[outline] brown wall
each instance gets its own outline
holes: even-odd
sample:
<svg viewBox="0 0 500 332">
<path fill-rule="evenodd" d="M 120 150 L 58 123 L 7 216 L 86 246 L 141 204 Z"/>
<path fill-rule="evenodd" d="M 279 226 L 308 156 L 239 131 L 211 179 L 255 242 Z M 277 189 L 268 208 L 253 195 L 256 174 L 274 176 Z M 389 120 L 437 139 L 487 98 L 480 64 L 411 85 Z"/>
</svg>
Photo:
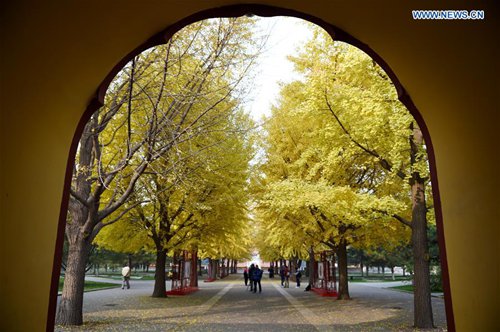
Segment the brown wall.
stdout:
<svg viewBox="0 0 500 332">
<path fill-rule="evenodd" d="M 1 43 L 0 192 L 0 238 L 2 268 L 0 285 L 1 331 L 38 331 L 45 330 L 56 236 L 68 154 L 77 124 L 95 90 L 113 67 L 128 53 L 156 33 L 184 17 L 203 9 L 242 2 L 231 0 L 182 1 L 164 0 L 139 2 L 130 0 L 45 1 L 23 0 L 1 5 Z M 400 1 L 384 6 L 372 1 L 289 1 L 269 0 L 255 2 L 289 8 L 313 15 L 337 26 L 368 45 L 388 63 L 408 92 L 427 124 L 434 148 L 444 224 L 454 312 L 457 331 L 492 331 L 499 328 L 498 312 L 500 288 L 498 264 L 499 242 L 498 146 L 499 98 L 499 11 L 490 2 L 472 1 L 472 6 L 456 1 Z M 412 21 L 410 9 L 433 9 L 438 6 L 448 9 L 482 9 L 486 11 L 486 21 Z"/>
</svg>

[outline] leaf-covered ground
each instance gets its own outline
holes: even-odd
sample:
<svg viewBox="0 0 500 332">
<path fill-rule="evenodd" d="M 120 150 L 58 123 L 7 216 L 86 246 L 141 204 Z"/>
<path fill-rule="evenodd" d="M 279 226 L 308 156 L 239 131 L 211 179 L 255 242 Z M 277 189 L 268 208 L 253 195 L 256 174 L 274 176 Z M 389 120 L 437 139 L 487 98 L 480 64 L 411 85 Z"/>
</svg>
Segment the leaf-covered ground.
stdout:
<svg viewBox="0 0 500 332">
<path fill-rule="evenodd" d="M 247 331 L 413 331 L 412 295 L 391 290 L 372 287 L 357 283 L 351 284 L 350 289 L 353 299 L 348 301 L 338 301 L 332 298 L 322 297 L 310 292 L 304 292 L 303 288 L 294 288 L 282 289 L 277 279 L 272 280 L 264 279 L 262 285 L 262 293 L 250 293 L 239 276 L 231 276 L 223 280 L 211 283 L 200 282 L 200 290 L 188 296 L 173 296 L 163 299 L 150 297 L 153 283 L 149 281 L 135 281 L 130 290 L 113 289 L 85 294 L 84 307 L 84 325 L 79 327 L 55 327 L 57 331 Z M 446 324 L 443 299 L 433 297 L 433 309 L 437 328 L 431 331 L 446 331 Z"/>
</svg>

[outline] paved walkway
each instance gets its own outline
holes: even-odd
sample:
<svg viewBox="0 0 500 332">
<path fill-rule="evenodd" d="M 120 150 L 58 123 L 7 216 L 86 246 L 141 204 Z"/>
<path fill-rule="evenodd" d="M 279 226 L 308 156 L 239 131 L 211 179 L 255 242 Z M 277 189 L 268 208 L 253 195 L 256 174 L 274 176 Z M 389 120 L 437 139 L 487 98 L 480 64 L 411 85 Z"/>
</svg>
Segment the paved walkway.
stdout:
<svg viewBox="0 0 500 332">
<path fill-rule="evenodd" d="M 187 296 L 173 296 L 164 299 L 152 298 L 153 281 L 131 281 L 131 290 L 111 289 L 86 293 L 84 301 L 84 325 L 80 327 L 64 328 L 56 326 L 56 331 L 220 331 L 273 331 L 412 331 L 413 315 L 412 294 L 381 288 L 387 285 L 368 285 L 360 283 L 349 284 L 352 301 L 338 301 L 332 298 L 321 297 L 311 292 L 304 292 L 303 288 L 281 288 L 278 280 L 264 279 L 262 285 L 262 293 L 250 293 L 244 285 L 241 276 L 231 276 L 226 279 L 211 283 L 200 282 L 200 291 Z M 432 298 L 435 323 L 438 328 L 431 331 L 446 331 L 446 324 L 443 299 L 439 298 Z"/>
</svg>

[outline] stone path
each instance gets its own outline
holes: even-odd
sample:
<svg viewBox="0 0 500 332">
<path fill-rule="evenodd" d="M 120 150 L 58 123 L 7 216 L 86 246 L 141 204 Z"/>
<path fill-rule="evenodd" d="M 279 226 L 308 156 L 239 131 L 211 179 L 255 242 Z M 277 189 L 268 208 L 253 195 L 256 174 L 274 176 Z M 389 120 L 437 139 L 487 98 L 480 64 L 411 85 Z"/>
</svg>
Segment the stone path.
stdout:
<svg viewBox="0 0 500 332">
<path fill-rule="evenodd" d="M 152 298 L 153 281 L 131 281 L 131 290 L 111 289 L 86 293 L 84 301 L 84 326 L 65 328 L 58 326 L 55 331 L 225 331 L 243 331 L 247 332 L 260 331 L 389 331 L 412 331 L 413 315 L 412 294 L 356 283 L 349 284 L 350 292 L 353 299 L 349 301 L 338 301 L 332 298 L 321 297 L 311 292 L 304 292 L 303 288 L 281 288 L 278 279 L 262 281 L 262 293 L 250 293 L 244 285 L 241 276 L 231 276 L 226 279 L 211 283 L 200 282 L 200 291 L 187 296 L 173 296 L 163 299 Z M 438 328 L 431 331 L 446 331 L 446 324 L 443 299 L 439 298 L 432 298 L 435 323 Z"/>
</svg>

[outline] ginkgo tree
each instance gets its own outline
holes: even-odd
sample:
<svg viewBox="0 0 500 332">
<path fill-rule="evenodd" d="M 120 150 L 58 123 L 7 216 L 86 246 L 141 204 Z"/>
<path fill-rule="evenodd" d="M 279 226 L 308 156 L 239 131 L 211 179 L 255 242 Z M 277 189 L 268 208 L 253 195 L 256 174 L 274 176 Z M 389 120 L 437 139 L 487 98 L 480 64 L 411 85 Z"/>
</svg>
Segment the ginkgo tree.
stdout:
<svg viewBox="0 0 500 332">
<path fill-rule="evenodd" d="M 251 227 L 249 221 L 248 206 L 249 194 L 248 190 L 250 173 L 252 168 L 251 163 L 254 153 L 254 136 L 252 132 L 254 123 L 247 115 L 241 114 L 231 122 L 238 125 L 228 139 L 222 144 L 217 146 L 217 152 L 210 154 L 212 160 L 211 173 L 203 179 L 210 182 L 213 193 L 208 201 L 204 203 L 203 213 L 199 216 L 200 224 L 192 235 L 195 244 L 199 251 L 200 257 L 208 258 L 215 261 L 219 259 L 237 260 L 248 259 L 251 255 Z"/>
<path fill-rule="evenodd" d="M 285 243 L 289 250 L 303 249 L 304 237 L 309 237 L 312 245 L 336 250 L 339 254 L 340 282 L 339 293 L 341 298 L 348 298 L 346 246 L 357 241 L 372 242 L 376 240 L 383 242 L 388 238 L 394 241 L 404 241 L 405 237 L 401 235 L 402 227 L 392 221 L 391 215 L 404 209 L 404 205 L 389 195 L 374 194 L 380 185 L 380 168 L 372 168 L 369 160 L 355 151 L 345 148 L 343 144 L 348 143 L 330 122 L 329 114 L 312 110 L 306 84 L 302 82 L 294 82 L 283 88 L 279 107 L 273 108 L 273 113 L 266 123 L 266 132 L 264 146 L 266 153 L 266 159 L 262 167 L 265 176 L 260 180 L 263 184 L 259 201 L 260 216 L 274 228 L 268 232 L 273 243 Z M 388 222 L 394 231 L 391 236 L 382 236 L 388 230 L 383 228 Z M 372 227 L 368 232 L 369 220 L 378 220 L 377 227 Z M 292 234 L 292 229 L 300 234 Z"/>
<path fill-rule="evenodd" d="M 294 59 L 298 69 L 306 73 L 310 82 L 316 82 L 314 99 L 316 108 L 330 113 L 334 122 L 358 153 L 362 153 L 378 164 L 389 179 L 386 183 L 404 186 L 401 192 L 409 193 L 411 210 L 410 219 L 396 213 L 393 217 L 411 229 L 413 256 L 415 293 L 414 302 L 414 323 L 416 327 L 429 328 L 433 326 L 429 276 L 430 275 L 428 253 L 426 187 L 429 182 L 427 156 L 421 130 L 404 106 L 398 101 L 395 90 L 388 77 L 376 63 L 361 51 L 342 43 L 334 43 L 326 33 L 318 29 L 314 40 L 307 46 L 307 53 Z"/>
<path fill-rule="evenodd" d="M 359 50 L 346 44 L 333 42 L 329 35 L 318 28 L 313 28 L 314 36 L 296 56 L 290 58 L 303 79 L 283 85 L 280 99 L 267 123 L 263 146 L 266 151 L 266 162 L 262 168 L 263 173 L 261 203 L 264 223 L 276 223 L 275 231 L 295 225 L 310 233 L 317 228 L 327 236 L 337 250 L 341 275 L 340 296 L 344 298 L 346 264 L 343 260 L 345 244 L 372 246 L 406 241 L 408 233 L 401 225 L 410 227 L 414 253 L 415 279 L 415 327 L 433 327 L 428 284 L 429 273 L 427 257 L 425 184 L 429 181 L 425 147 L 419 128 L 405 107 L 398 101 L 396 92 L 387 75 L 372 59 Z M 285 205 L 275 205 L 279 197 L 289 197 Z M 336 190 L 343 188 L 342 193 L 323 189 L 331 187 Z M 308 192 L 302 192 L 300 188 L 308 188 Z M 322 201 L 320 193 L 326 195 Z M 310 218 L 306 218 L 309 209 Z"/>
<path fill-rule="evenodd" d="M 147 173 L 155 173 L 154 164 L 160 160 L 174 156 L 178 146 L 187 143 L 209 131 L 220 122 L 222 110 L 237 110 L 245 92 L 246 84 L 244 80 L 260 51 L 261 47 L 259 38 L 254 38 L 251 31 L 252 19 L 247 17 L 236 19 L 220 19 L 197 22 L 180 31 L 164 45 L 150 49 L 137 56 L 118 74 L 110 85 L 105 100 L 105 105 L 94 114 L 84 128 L 78 147 L 73 173 L 65 235 L 69 246 L 67 265 L 63 290 L 57 313 L 56 323 L 64 325 L 82 325 L 83 287 L 86 261 L 94 240 L 101 230 L 115 223 L 135 208 L 147 203 L 147 198 L 142 198 L 137 187 L 146 183 L 140 179 Z M 134 202 L 129 201 L 131 197 L 135 197 Z"/>
<path fill-rule="evenodd" d="M 140 182 L 144 182 L 128 204 L 136 205 L 135 200 L 142 201 L 128 215 L 102 231 L 96 239 L 96 243 L 105 248 L 117 251 L 125 249 L 134 251 L 141 250 L 150 250 L 156 252 L 156 270 L 153 297 L 165 297 L 165 264 L 167 255 L 171 255 L 180 250 L 198 250 L 202 257 L 224 257 L 234 259 L 246 258 L 249 254 L 249 249 L 244 245 L 247 225 L 246 191 L 249 163 L 252 156 L 252 145 L 248 135 L 253 123 L 242 111 L 234 112 L 220 118 L 218 128 L 188 143 L 178 145 L 175 154 L 183 160 L 175 162 L 175 172 L 161 173 L 161 169 L 169 169 L 167 161 L 175 158 L 166 158 L 155 164 L 153 168 L 160 168 L 157 172 L 143 176 Z M 125 239 L 130 239 L 130 244 L 124 247 L 121 242 Z M 193 155 L 193 145 L 199 146 Z"/>
</svg>

